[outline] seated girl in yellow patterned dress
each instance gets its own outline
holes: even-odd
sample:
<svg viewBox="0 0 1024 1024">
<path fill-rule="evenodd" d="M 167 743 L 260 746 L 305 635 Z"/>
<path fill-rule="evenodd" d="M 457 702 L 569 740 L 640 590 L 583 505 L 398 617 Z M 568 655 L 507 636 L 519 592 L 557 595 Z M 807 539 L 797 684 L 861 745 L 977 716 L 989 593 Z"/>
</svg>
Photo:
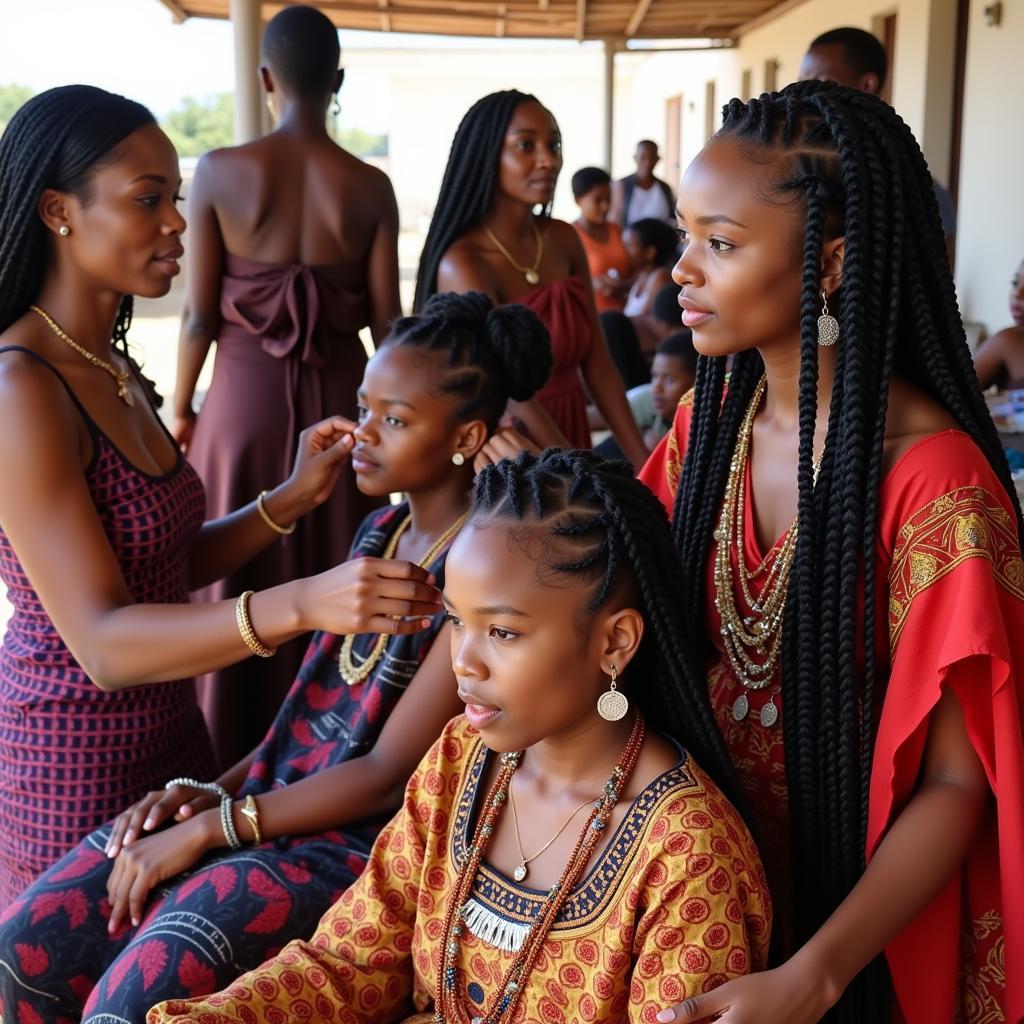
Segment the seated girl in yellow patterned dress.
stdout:
<svg viewBox="0 0 1024 1024">
<path fill-rule="evenodd" d="M 770 928 L 769 898 L 756 846 L 724 794 L 735 784 L 705 696 L 688 691 L 682 659 L 694 656 L 680 645 L 674 626 L 682 580 L 663 508 L 622 464 L 603 463 L 589 453 L 551 451 L 487 467 L 477 480 L 470 517 L 448 555 L 445 601 L 452 627 L 452 658 L 466 715 L 450 722 L 407 785 L 403 808 L 379 836 L 363 875 L 325 915 L 310 942 L 298 941 L 218 995 L 162 1003 L 149 1012 L 148 1022 L 286 1024 L 290 1021 L 467 1024 L 653 1021 L 660 1007 L 765 966 Z"/>
</svg>

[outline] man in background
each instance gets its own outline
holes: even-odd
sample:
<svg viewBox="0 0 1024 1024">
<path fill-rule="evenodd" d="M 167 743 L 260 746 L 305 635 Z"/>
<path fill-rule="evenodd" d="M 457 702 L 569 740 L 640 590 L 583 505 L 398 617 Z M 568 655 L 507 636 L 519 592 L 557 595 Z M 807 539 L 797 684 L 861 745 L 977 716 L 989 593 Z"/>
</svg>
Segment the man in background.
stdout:
<svg viewBox="0 0 1024 1024">
<path fill-rule="evenodd" d="M 798 79 L 830 81 L 876 95 L 880 93 L 885 83 L 888 71 L 888 58 L 882 43 L 870 32 L 854 27 L 840 27 L 823 33 L 813 40 L 801 63 Z M 952 199 L 948 192 L 933 176 L 933 185 L 946 237 L 947 249 L 952 265 L 956 225 L 956 217 Z"/>
<path fill-rule="evenodd" d="M 615 182 L 609 219 L 618 224 L 624 229 L 633 223 L 646 218 L 653 218 L 665 221 L 675 226 L 675 203 L 672 189 L 669 184 L 654 175 L 654 170 L 661 158 L 655 141 L 646 139 L 638 142 L 634 155 L 636 172 Z"/>
</svg>

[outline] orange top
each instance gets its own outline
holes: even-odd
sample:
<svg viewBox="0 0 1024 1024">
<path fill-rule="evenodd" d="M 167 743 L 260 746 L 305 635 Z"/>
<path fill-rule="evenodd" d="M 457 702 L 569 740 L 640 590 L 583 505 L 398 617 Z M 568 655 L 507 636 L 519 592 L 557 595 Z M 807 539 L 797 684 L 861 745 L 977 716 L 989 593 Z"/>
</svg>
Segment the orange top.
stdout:
<svg viewBox="0 0 1024 1024">
<path fill-rule="evenodd" d="M 586 254 L 591 278 L 597 278 L 605 275 L 611 270 L 615 270 L 621 279 L 625 279 L 631 272 L 630 259 L 622 241 L 621 230 L 618 224 L 607 222 L 608 236 L 606 242 L 600 242 L 578 227 L 576 228 Z M 598 312 L 613 311 L 622 311 L 626 296 L 604 295 L 595 288 L 595 299 Z"/>
</svg>

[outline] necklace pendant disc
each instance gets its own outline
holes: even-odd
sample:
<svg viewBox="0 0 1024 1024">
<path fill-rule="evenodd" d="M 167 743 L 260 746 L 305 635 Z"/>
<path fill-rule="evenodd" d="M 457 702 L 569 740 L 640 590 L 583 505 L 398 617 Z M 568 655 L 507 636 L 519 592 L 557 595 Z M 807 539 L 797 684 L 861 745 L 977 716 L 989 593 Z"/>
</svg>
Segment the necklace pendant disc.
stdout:
<svg viewBox="0 0 1024 1024">
<path fill-rule="evenodd" d="M 747 717 L 749 710 L 749 703 L 747 695 L 743 692 L 735 701 L 732 707 L 732 717 L 737 722 L 741 722 Z"/>
<path fill-rule="evenodd" d="M 525 271 L 524 274 L 526 281 L 531 285 L 536 285 L 539 283 L 540 277 L 537 271 L 531 268 Z"/>
<path fill-rule="evenodd" d="M 518 882 L 522 882 L 527 877 L 528 869 L 524 861 L 514 869 L 513 878 Z"/>
<path fill-rule="evenodd" d="M 773 695 L 760 711 L 760 719 L 761 725 L 765 728 L 771 728 L 777 723 L 779 716 L 778 709 L 774 702 Z"/>
</svg>

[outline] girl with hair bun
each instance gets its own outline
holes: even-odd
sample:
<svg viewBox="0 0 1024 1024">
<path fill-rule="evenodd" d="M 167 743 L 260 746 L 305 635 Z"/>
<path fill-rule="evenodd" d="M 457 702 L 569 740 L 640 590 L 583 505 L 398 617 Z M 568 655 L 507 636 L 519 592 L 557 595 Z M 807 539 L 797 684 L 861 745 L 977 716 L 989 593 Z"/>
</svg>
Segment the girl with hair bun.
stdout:
<svg viewBox="0 0 1024 1024">
<path fill-rule="evenodd" d="M 695 390 L 678 408 L 674 425 L 641 474 L 673 514 L 686 585 L 677 613 L 686 635 L 688 679 L 702 682 L 744 790 L 774 896 L 777 966 L 661 1011 L 660 1022 L 740 1024 L 857 1024 L 1018 1021 L 1024 1017 L 1024 721 L 1024 570 L 1021 514 L 1005 458 L 970 361 L 928 167 L 913 136 L 891 107 L 872 95 L 831 84 L 808 82 L 725 108 L 723 127 L 685 171 L 679 199 L 681 256 L 672 273 L 699 358 Z"/>
<path fill-rule="evenodd" d="M 562 165 L 561 134 L 553 116 L 535 97 L 512 89 L 484 96 L 464 115 L 455 136 L 419 266 L 415 301 L 417 310 L 437 291 L 483 291 L 497 303 L 519 302 L 533 309 L 551 333 L 554 360 L 552 375 L 533 403 L 514 403 L 510 411 L 523 423 L 536 444 L 591 448 L 583 384 L 625 455 L 639 468 L 648 454 L 630 413 L 623 385 L 611 358 L 599 324 L 586 254 L 573 226 L 549 216 L 556 183 Z"/>
<path fill-rule="evenodd" d="M 448 652 L 450 630 L 439 613 L 426 621 L 408 580 L 384 588 L 417 632 L 404 636 L 403 621 L 377 617 L 355 635 L 314 634 L 298 677 L 263 742 L 214 782 L 201 763 L 181 772 L 198 776 L 154 792 L 91 836 L 33 885 L 6 913 L 0 932 L 0 1006 L 38 1021 L 138 1021 L 161 998 L 208 994 L 313 928 L 321 915 L 362 870 L 376 835 L 399 802 L 408 776 L 459 705 Z M 379 569 L 395 558 L 419 564 L 434 586 L 443 587 L 446 551 L 465 520 L 474 457 L 495 428 L 509 399 L 528 400 L 545 381 L 552 361 L 547 333 L 534 314 L 519 305 L 495 309 L 486 295 L 436 295 L 419 316 L 401 319 L 367 366 L 358 395 L 359 414 L 351 460 L 360 491 L 376 499 L 404 491 L 404 502 L 369 514 L 353 542 L 351 566 L 368 565 L 361 584 L 371 597 Z"/>
<path fill-rule="evenodd" d="M 344 568 L 214 603 L 189 605 L 189 592 L 239 568 L 328 498 L 351 448 L 351 422 L 332 416 L 301 433 L 291 475 L 228 516 L 204 524 L 204 488 L 158 417 L 150 389 L 125 351 L 134 295 L 163 296 L 178 272 L 184 220 L 178 210 L 180 177 L 176 151 L 144 106 L 93 87 L 76 85 L 49 90 L 28 101 L 12 118 L 0 140 L 0 399 L 5 424 L 0 439 L 0 573 L 14 609 L 0 649 L 0 906 L 7 907 L 29 882 L 98 826 L 186 767 L 205 775 L 213 768 L 209 738 L 197 705 L 193 676 L 260 654 L 269 657 L 280 643 L 317 628 L 345 631 L 365 617 L 353 612 L 354 571 Z M 386 570 L 414 583 L 423 612 L 434 608 L 423 570 L 396 564 Z M 390 600 L 376 591 L 370 606 L 387 615 Z"/>
</svg>

